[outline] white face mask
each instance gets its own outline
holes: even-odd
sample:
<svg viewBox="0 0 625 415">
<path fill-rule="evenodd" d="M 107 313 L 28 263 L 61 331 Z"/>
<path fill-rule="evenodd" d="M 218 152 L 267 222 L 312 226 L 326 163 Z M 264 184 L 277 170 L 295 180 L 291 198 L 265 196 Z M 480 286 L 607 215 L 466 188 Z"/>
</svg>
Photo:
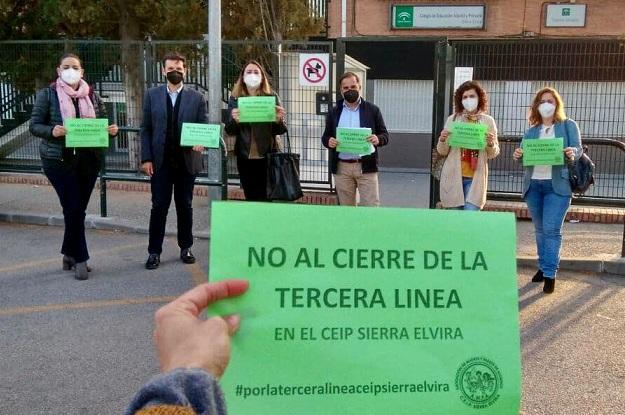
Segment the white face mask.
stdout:
<svg viewBox="0 0 625 415">
<path fill-rule="evenodd" d="M 462 100 L 462 104 L 465 110 L 469 111 L 469 112 L 473 111 L 477 108 L 478 104 L 478 99 L 476 98 L 466 98 Z"/>
<path fill-rule="evenodd" d="M 245 74 L 243 80 L 246 85 L 250 88 L 256 89 L 261 83 L 261 79 L 262 80 L 261 76 L 256 74 Z"/>
<path fill-rule="evenodd" d="M 544 102 L 538 106 L 538 110 L 540 114 L 543 118 L 547 118 L 553 116 L 556 108 L 557 107 L 553 104 L 548 102 Z"/>
<path fill-rule="evenodd" d="M 82 76 L 80 71 L 72 68 L 70 68 L 62 70 L 60 76 L 63 81 L 69 85 L 74 85 L 79 82 Z"/>
</svg>

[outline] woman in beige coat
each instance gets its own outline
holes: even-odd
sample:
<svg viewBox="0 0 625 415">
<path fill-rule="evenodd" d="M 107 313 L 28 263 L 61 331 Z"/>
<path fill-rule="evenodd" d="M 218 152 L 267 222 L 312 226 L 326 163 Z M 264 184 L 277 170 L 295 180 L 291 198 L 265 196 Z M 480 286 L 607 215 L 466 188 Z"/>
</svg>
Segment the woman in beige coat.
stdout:
<svg viewBox="0 0 625 415">
<path fill-rule="evenodd" d="M 454 113 L 448 119 L 439 137 L 436 151 L 443 156 L 447 156 L 441 171 L 440 188 L 441 203 L 444 208 L 454 208 L 468 210 L 481 210 L 486 202 L 488 175 L 488 165 L 487 160 L 495 158 L 499 154 L 500 150 L 497 138 L 497 127 L 492 117 L 486 114 L 487 106 L 487 98 L 486 93 L 479 83 L 471 80 L 461 84 L 454 94 Z M 485 124 L 487 126 L 486 145 L 484 149 L 474 150 L 448 146 L 451 133 L 451 125 L 453 121 L 458 122 Z"/>
</svg>

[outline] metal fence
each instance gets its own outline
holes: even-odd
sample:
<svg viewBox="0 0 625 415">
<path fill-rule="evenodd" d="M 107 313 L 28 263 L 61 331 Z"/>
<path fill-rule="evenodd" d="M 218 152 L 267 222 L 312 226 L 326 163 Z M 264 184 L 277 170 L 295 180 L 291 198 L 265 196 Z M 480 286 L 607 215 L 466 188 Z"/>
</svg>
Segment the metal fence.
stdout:
<svg viewBox="0 0 625 415">
<path fill-rule="evenodd" d="M 625 205 L 625 144 L 625 77 L 625 45 L 621 41 L 600 39 L 584 40 L 490 40 L 452 41 L 455 67 L 473 67 L 473 78 L 484 86 L 489 96 L 489 112 L 497 122 L 501 144 L 501 155 L 490 163 L 489 186 L 489 198 L 520 198 L 522 174 L 520 165 L 512 160 L 511 155 L 527 128 L 527 112 L 535 92 L 545 86 L 555 87 L 562 95 L 567 115 L 578 122 L 582 135 L 582 143 L 589 146 L 589 154 L 596 164 L 596 182 L 594 187 L 576 201 L 576 203 L 602 203 L 614 205 Z"/>
<path fill-rule="evenodd" d="M 36 91 L 55 79 L 59 57 L 66 51 L 80 55 L 85 71 L 85 78 L 103 98 L 112 120 L 123 129 L 107 150 L 105 174 L 111 179 L 117 176 L 124 180 L 130 180 L 134 176 L 139 180 L 145 180 L 138 172 L 140 160 L 140 142 L 137 132 L 142 116 L 142 100 L 146 89 L 165 82 L 162 72 L 161 58 L 168 51 L 180 51 L 187 59 L 186 86 L 207 94 L 208 86 L 207 43 L 199 41 L 180 41 L 122 42 L 93 40 L 89 41 L 0 41 L 0 54 L 6 58 L 0 66 L 0 171 L 39 171 L 38 140 L 28 132 L 28 123 Z M 299 53 L 332 53 L 332 44 L 328 42 L 224 42 L 222 48 L 222 109 L 225 115 L 226 102 L 243 63 L 251 58 L 260 61 L 268 71 L 272 85 L 281 97 L 287 112 L 287 121 L 294 150 L 302 154 L 301 177 L 304 185 L 330 187 L 330 176 L 327 166 L 327 155 L 320 143 L 324 117 L 315 113 L 314 93 L 323 89 L 316 87 L 300 87 L 298 80 Z M 222 171 L 220 150 L 206 150 L 205 155 L 205 171 L 200 175 L 199 184 L 213 184 L 221 180 Z M 228 176 L 236 180 L 236 163 L 229 163 Z"/>
</svg>

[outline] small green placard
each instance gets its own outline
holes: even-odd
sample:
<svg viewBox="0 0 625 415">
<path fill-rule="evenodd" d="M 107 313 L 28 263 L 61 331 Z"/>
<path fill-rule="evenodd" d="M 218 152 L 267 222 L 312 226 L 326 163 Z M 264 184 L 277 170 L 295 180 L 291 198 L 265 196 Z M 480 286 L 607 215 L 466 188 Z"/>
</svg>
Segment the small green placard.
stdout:
<svg viewBox="0 0 625 415">
<path fill-rule="evenodd" d="M 199 145 L 208 148 L 219 148 L 221 135 L 221 125 L 217 124 L 187 123 L 182 123 L 181 140 L 181 146 L 192 146 Z"/>
<path fill-rule="evenodd" d="M 366 155 L 371 154 L 374 150 L 372 144 L 367 141 L 367 139 L 372 133 L 371 128 L 353 128 L 337 127 L 337 137 L 338 144 L 336 150 L 341 153 L 348 153 L 362 155 Z"/>
<path fill-rule="evenodd" d="M 523 157 L 523 166 L 548 165 L 564 165 L 563 142 L 563 138 L 559 137 L 560 138 L 546 139 L 526 139 L 522 141 Z"/>
<path fill-rule="evenodd" d="M 109 147 L 109 141 L 108 126 L 109 121 L 107 119 L 89 118 L 73 118 L 64 120 L 64 126 L 67 131 L 65 138 L 65 143 L 66 147 Z"/>
<path fill-rule="evenodd" d="M 209 315 L 241 314 L 241 327 L 233 338 L 231 359 L 221 382 L 231 414 L 309 415 L 320 414 L 358 415 L 384 413 L 393 414 L 518 415 L 520 399 L 520 343 L 514 214 L 484 212 L 474 216 L 461 211 L 384 208 L 357 208 L 257 203 L 213 202 L 212 209 L 210 251 L 210 281 L 236 277 L 250 280 L 249 292 L 238 298 L 220 302 L 209 309 Z M 286 221 L 273 221 L 271 226 L 257 218 L 290 218 Z M 332 233 L 320 225 L 332 219 Z M 356 231 L 366 224 L 366 238 Z"/>
<path fill-rule="evenodd" d="M 253 96 L 248 97 L 242 97 L 238 98 L 239 122 L 255 123 L 262 122 L 275 122 L 276 118 L 276 98 L 273 96 Z"/>
<path fill-rule="evenodd" d="M 485 138 L 487 131 L 487 126 L 483 124 L 477 123 L 452 122 L 450 128 L 449 146 L 470 149 L 481 150 L 485 148 L 486 142 Z"/>
</svg>

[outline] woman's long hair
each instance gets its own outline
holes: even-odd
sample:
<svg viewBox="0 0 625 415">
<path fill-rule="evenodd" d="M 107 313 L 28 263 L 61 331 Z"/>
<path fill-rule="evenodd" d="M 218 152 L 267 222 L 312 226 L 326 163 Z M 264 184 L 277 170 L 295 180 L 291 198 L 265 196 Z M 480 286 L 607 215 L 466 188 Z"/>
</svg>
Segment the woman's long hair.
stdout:
<svg viewBox="0 0 625 415">
<path fill-rule="evenodd" d="M 261 64 L 254 60 L 248 60 L 243 66 L 239 74 L 239 76 L 234 86 L 232 91 L 232 95 L 234 98 L 238 98 L 242 96 L 248 96 L 250 95 L 246 85 L 243 79 L 247 66 L 251 64 L 257 66 L 260 70 L 262 79 L 259 87 L 260 95 L 272 95 L 272 90 L 268 80 L 267 74 Z"/>
<path fill-rule="evenodd" d="M 551 93 L 556 101 L 556 108 L 554 114 L 554 122 L 560 122 L 564 121 L 567 117 L 564 108 L 564 104 L 562 99 L 560 95 L 557 90 L 551 87 L 544 87 L 537 92 L 533 100 L 529 111 L 528 120 L 530 125 L 534 126 L 542 124 L 542 117 L 538 111 L 538 107 L 541 103 L 541 98 L 544 93 Z"/>
</svg>

